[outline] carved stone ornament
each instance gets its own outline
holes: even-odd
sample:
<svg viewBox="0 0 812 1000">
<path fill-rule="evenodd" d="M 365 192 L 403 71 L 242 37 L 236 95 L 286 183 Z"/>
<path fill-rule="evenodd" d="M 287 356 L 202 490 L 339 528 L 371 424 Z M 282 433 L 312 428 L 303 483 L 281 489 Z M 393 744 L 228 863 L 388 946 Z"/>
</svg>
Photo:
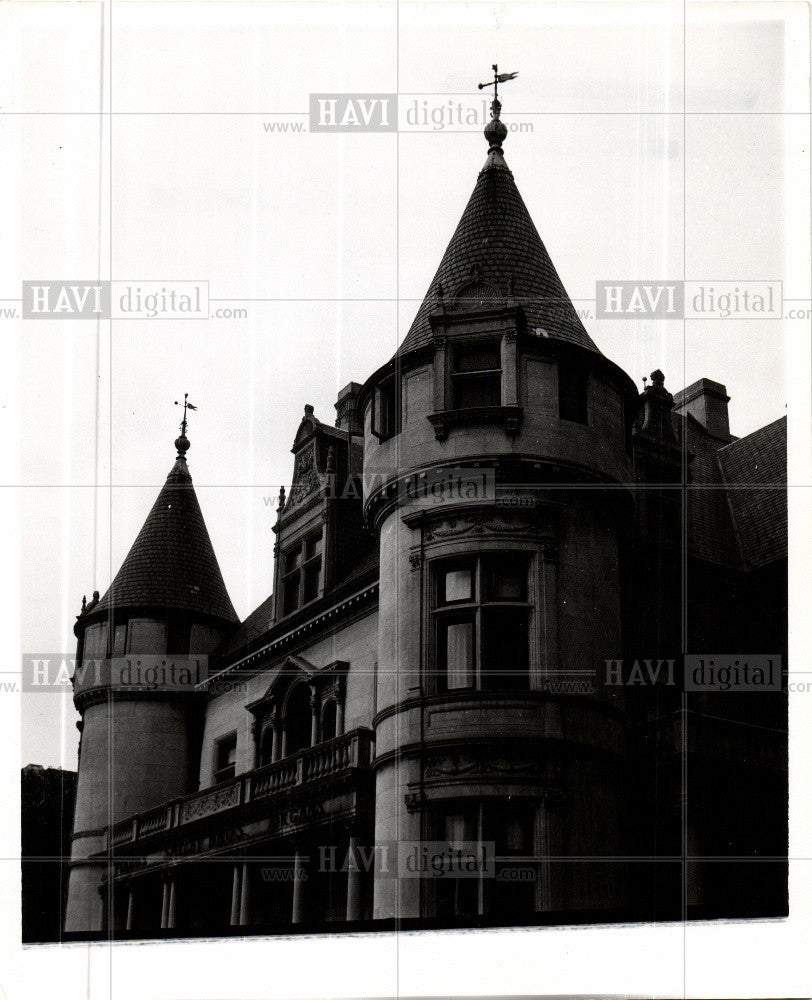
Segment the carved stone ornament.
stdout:
<svg viewBox="0 0 812 1000">
<path fill-rule="evenodd" d="M 404 800 L 406 806 L 407 812 L 412 813 L 419 811 L 426 803 L 426 796 L 422 791 L 405 793 Z"/>
<path fill-rule="evenodd" d="M 182 803 L 180 818 L 180 823 L 187 823 L 235 806 L 239 804 L 240 784 L 236 783 L 224 788 L 216 790 L 207 795 Z"/>
<path fill-rule="evenodd" d="M 288 509 L 299 504 L 310 494 L 319 488 L 320 482 L 316 466 L 316 459 L 315 442 L 298 455 L 295 462 L 294 480 L 287 503 Z"/>
<path fill-rule="evenodd" d="M 495 511 L 491 513 L 478 512 L 462 513 L 438 519 L 426 529 L 425 539 L 427 542 L 453 539 L 470 536 L 530 534 L 538 529 L 530 519 L 509 512 L 501 513 Z"/>
</svg>

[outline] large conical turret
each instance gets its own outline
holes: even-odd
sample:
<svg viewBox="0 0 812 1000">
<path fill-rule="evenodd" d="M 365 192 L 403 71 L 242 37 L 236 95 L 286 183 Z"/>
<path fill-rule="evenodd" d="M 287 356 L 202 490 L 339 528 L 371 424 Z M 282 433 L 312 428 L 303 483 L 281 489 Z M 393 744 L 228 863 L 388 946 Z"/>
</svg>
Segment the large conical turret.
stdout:
<svg viewBox="0 0 812 1000">
<path fill-rule="evenodd" d="M 68 932 L 89 932 L 120 923 L 121 914 L 105 914 L 105 893 L 99 891 L 112 847 L 107 830 L 118 821 L 196 789 L 200 731 L 200 696 L 195 686 L 207 676 L 207 656 L 238 620 L 225 586 L 184 457 L 189 447 L 184 417 L 176 461 L 143 526 L 108 591 L 84 607 L 74 627 L 78 642 L 73 699 L 82 716 L 80 754 L 69 887 L 65 927 Z"/>
<path fill-rule="evenodd" d="M 583 326 L 533 222 L 503 156 L 501 146 L 507 132 L 499 117 L 500 103 L 494 101 L 494 116 L 484 131 L 490 145 L 485 164 L 479 175 L 473 192 L 408 333 L 398 351 L 399 356 L 431 343 L 432 333 L 429 317 L 440 296 L 449 301 L 460 295 L 473 303 L 477 296 L 488 297 L 488 289 L 510 297 L 523 307 L 528 327 L 538 331 L 538 335 L 563 340 L 594 351 L 598 349 Z"/>
<path fill-rule="evenodd" d="M 110 587 L 93 610 L 94 616 L 99 612 L 128 607 L 151 607 L 206 616 L 235 624 L 238 619 L 226 589 L 194 488 L 185 457 L 189 441 L 183 436 L 177 439 L 178 456 L 143 526 Z"/>
</svg>

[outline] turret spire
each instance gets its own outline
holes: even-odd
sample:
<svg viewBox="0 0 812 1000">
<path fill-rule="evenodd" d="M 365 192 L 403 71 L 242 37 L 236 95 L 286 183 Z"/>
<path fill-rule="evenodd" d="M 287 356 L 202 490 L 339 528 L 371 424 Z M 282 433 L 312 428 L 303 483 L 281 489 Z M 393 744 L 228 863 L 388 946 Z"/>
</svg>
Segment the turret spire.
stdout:
<svg viewBox="0 0 812 1000">
<path fill-rule="evenodd" d="M 178 452 L 177 458 L 185 461 L 186 454 L 191 444 L 186 436 L 187 422 L 187 410 L 197 411 L 197 406 L 188 402 L 188 393 L 184 393 L 183 410 L 183 418 L 180 426 L 181 432 L 180 436 L 174 442 Z M 181 405 L 179 401 L 175 401 L 175 405 Z"/>
<path fill-rule="evenodd" d="M 485 127 L 484 134 L 489 144 L 489 154 L 501 154 L 502 144 L 507 135 L 506 126 L 500 121 L 501 103 L 498 98 L 498 84 L 514 79 L 518 74 L 517 72 L 498 74 L 498 64 L 493 64 L 494 77 L 493 81 L 477 84 L 480 90 L 488 86 L 494 86 L 494 97 L 491 103 L 491 120 Z"/>
</svg>

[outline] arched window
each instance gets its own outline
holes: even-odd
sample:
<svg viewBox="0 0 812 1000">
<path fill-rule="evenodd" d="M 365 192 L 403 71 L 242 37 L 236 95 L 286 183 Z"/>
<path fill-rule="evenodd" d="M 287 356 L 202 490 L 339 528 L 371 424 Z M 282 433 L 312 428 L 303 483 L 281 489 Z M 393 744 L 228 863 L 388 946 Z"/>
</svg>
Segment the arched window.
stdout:
<svg viewBox="0 0 812 1000">
<path fill-rule="evenodd" d="M 301 683 L 296 685 L 291 692 L 286 706 L 285 717 L 286 754 L 292 754 L 311 745 L 311 722 L 312 718 L 310 702 L 310 690 L 306 684 Z"/>
<path fill-rule="evenodd" d="M 322 741 L 326 741 L 334 739 L 337 734 L 337 706 L 335 700 L 330 699 L 325 705 L 322 716 L 321 731 L 321 737 Z"/>
</svg>

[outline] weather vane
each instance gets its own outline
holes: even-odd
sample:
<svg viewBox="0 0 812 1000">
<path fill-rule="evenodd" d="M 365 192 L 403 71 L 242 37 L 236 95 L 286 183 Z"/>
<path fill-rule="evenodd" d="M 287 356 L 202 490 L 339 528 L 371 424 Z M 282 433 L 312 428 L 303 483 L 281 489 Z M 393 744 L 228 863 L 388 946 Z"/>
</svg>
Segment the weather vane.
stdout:
<svg viewBox="0 0 812 1000">
<path fill-rule="evenodd" d="M 188 393 L 184 393 L 183 410 L 183 417 L 181 425 L 181 435 L 185 438 L 187 426 L 187 410 L 197 411 L 197 407 L 195 405 L 188 402 Z M 175 401 L 175 405 L 181 405 L 179 401 Z"/>
<path fill-rule="evenodd" d="M 498 103 L 498 84 L 506 82 L 516 78 L 518 71 L 509 73 L 505 73 L 499 74 L 497 64 L 493 64 L 494 77 L 493 81 L 478 84 L 478 89 L 482 89 L 489 86 L 494 86 L 494 101 Z"/>
</svg>

